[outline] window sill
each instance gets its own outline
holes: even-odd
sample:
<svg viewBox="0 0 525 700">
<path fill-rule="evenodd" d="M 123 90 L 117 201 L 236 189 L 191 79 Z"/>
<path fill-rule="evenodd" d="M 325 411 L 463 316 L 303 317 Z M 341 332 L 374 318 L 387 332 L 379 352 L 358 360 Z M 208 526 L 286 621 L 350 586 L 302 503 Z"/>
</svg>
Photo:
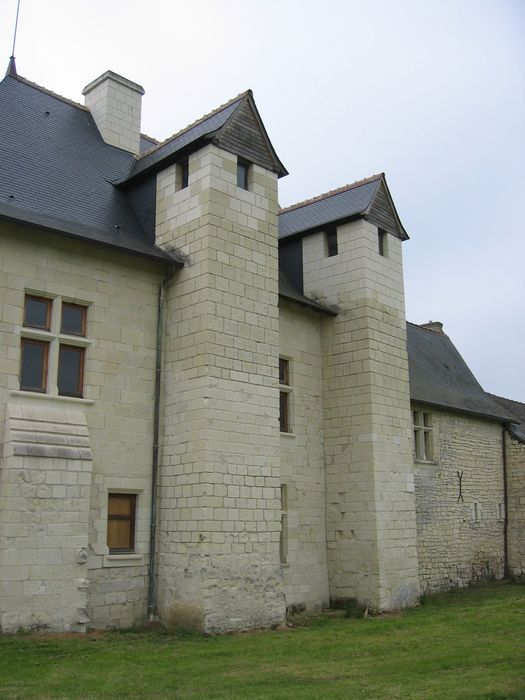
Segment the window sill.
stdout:
<svg viewBox="0 0 525 700">
<path fill-rule="evenodd" d="M 414 463 L 417 464 L 431 466 L 438 466 L 438 461 L 436 460 L 429 460 L 414 458 Z"/>
<path fill-rule="evenodd" d="M 290 562 L 281 562 L 280 565 L 281 569 L 287 569 L 291 568 L 291 566 Z"/>
<path fill-rule="evenodd" d="M 121 567 L 142 566 L 144 563 L 144 555 L 135 553 L 124 553 L 122 554 L 108 554 L 103 556 L 103 567 Z"/>
<path fill-rule="evenodd" d="M 88 399 L 79 397 L 72 397 L 46 393 L 21 390 L 12 390 L 8 392 L 10 396 L 18 397 L 31 398 L 43 400 L 48 400 L 71 403 L 78 403 L 86 405 L 92 405 L 96 402 L 92 399 Z"/>
<path fill-rule="evenodd" d="M 296 434 L 292 432 L 282 432 L 281 430 L 280 435 L 281 437 L 294 438 L 296 437 Z"/>
</svg>

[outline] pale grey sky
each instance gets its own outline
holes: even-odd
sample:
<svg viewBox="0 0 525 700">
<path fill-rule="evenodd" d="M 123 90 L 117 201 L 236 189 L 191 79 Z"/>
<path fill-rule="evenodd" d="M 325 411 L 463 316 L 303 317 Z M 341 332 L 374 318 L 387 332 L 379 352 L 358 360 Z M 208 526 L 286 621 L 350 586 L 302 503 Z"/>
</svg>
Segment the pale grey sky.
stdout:
<svg viewBox="0 0 525 700">
<path fill-rule="evenodd" d="M 284 206 L 384 170 L 398 211 L 411 239 L 404 245 L 407 318 L 417 323 L 439 319 L 485 390 L 525 402 L 525 325 L 523 318 L 525 284 L 523 264 L 525 185 L 525 1 L 519 0 L 379 0 L 365 3 L 355 0 L 173 0 L 45 0 L 22 0 L 16 52 L 19 74 L 80 102 L 82 87 L 108 68 L 144 85 L 143 131 L 162 139 L 250 87 L 274 145 L 291 175 L 281 180 L 280 203 Z M 11 50 L 16 0 L 0 0 L 0 45 L 6 67 Z"/>
</svg>

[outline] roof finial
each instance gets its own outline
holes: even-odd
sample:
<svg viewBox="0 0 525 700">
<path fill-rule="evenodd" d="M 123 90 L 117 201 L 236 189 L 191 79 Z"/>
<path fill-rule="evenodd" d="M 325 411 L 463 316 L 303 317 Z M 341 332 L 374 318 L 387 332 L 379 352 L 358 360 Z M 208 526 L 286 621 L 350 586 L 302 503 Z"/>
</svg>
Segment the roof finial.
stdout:
<svg viewBox="0 0 525 700">
<path fill-rule="evenodd" d="M 17 76 L 16 66 L 15 59 L 15 51 L 17 32 L 19 14 L 20 4 L 20 0 L 17 0 L 17 7 L 15 23 L 13 39 L 13 43 L 11 55 L 9 61 L 8 67 L 6 73 L 6 77 L 8 76 L 16 78 Z"/>
</svg>

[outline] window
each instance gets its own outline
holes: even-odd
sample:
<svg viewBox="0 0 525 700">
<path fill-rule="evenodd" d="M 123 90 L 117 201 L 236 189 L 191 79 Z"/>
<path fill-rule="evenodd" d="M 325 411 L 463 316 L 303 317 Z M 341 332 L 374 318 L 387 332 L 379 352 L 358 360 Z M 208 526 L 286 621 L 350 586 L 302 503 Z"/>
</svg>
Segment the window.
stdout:
<svg viewBox="0 0 525 700">
<path fill-rule="evenodd" d="M 249 171 L 250 167 L 248 163 L 244 161 L 239 159 L 237 163 L 237 186 L 245 190 L 249 190 Z"/>
<path fill-rule="evenodd" d="M 188 187 L 189 181 L 189 162 L 188 158 L 184 158 L 179 164 L 180 176 L 180 189 L 184 189 Z"/>
<path fill-rule="evenodd" d="M 23 325 L 27 327 L 36 328 L 44 330 L 50 330 L 52 299 L 29 295 L 25 295 L 24 312 L 24 316 Z"/>
<path fill-rule="evenodd" d="M 415 459 L 425 461 L 430 461 L 433 459 L 432 440 L 432 436 L 431 413 L 415 410 L 413 410 L 414 449 Z"/>
<path fill-rule="evenodd" d="M 279 362 L 279 373 L 280 395 L 280 409 L 279 413 L 280 429 L 281 432 L 287 433 L 291 432 L 290 417 L 290 390 L 291 392 L 289 377 L 289 360 L 280 357 Z"/>
<path fill-rule="evenodd" d="M 81 340 L 86 334 L 87 307 L 76 303 L 27 294 L 24 303 L 23 326 L 21 336 L 20 390 L 76 397 L 82 397 L 83 393 L 84 360 L 87 341 Z"/>
<path fill-rule="evenodd" d="M 388 249 L 388 235 L 386 231 L 382 229 L 378 229 L 378 251 L 380 256 L 387 257 Z"/>
<path fill-rule="evenodd" d="M 337 228 L 333 228 L 325 231 L 325 251 L 327 257 L 332 257 L 338 255 L 338 247 Z"/>
<path fill-rule="evenodd" d="M 287 514 L 288 506 L 287 499 L 288 501 L 287 486 L 285 485 L 281 485 L 281 522 L 280 545 L 280 563 L 288 563 L 288 529 Z"/>
<path fill-rule="evenodd" d="M 40 392 L 45 392 L 47 385 L 48 353 L 49 343 L 43 341 L 33 340 L 26 338 L 22 338 L 21 345 L 21 357 L 20 388 L 24 390 Z"/>
<path fill-rule="evenodd" d="M 134 552 L 135 547 L 135 532 L 136 494 L 109 493 L 108 499 L 107 545 L 111 554 Z"/>
</svg>

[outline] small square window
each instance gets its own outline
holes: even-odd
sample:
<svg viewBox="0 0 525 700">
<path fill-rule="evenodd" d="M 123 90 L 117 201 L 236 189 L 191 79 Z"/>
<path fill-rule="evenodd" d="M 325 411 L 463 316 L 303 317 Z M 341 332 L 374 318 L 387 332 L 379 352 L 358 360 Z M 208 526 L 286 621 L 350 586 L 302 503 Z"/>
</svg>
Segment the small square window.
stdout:
<svg viewBox="0 0 525 700">
<path fill-rule="evenodd" d="M 22 390 L 42 392 L 46 392 L 47 380 L 48 354 L 49 343 L 43 341 L 33 340 L 23 338 L 21 342 L 21 354 L 20 387 Z"/>
<path fill-rule="evenodd" d="M 388 247 L 388 235 L 386 231 L 382 229 L 378 229 L 378 249 L 379 255 L 384 256 L 382 257 L 387 257 Z"/>
<path fill-rule="evenodd" d="M 62 304 L 61 325 L 60 332 L 73 335 L 86 336 L 86 307 L 71 303 L 64 302 Z"/>
<path fill-rule="evenodd" d="M 413 412 L 414 451 L 415 459 L 423 461 L 431 461 L 433 458 L 432 433 L 432 428 L 431 413 L 415 410 Z"/>
<path fill-rule="evenodd" d="M 24 311 L 24 315 L 23 326 L 46 330 L 50 330 L 51 312 L 52 300 L 47 298 L 28 295 L 25 296 Z"/>
<path fill-rule="evenodd" d="M 108 498 L 107 545 L 109 549 L 110 553 L 126 553 L 135 551 L 135 532 L 136 494 L 129 494 L 109 493 Z"/>
<path fill-rule="evenodd" d="M 338 255 L 338 247 L 337 228 L 326 230 L 325 235 L 325 241 L 326 257 L 332 257 Z"/>
<path fill-rule="evenodd" d="M 85 348 L 60 344 L 59 351 L 57 383 L 59 395 L 78 397 L 82 397 L 83 387 L 83 379 L 84 357 Z"/>
<path fill-rule="evenodd" d="M 249 165 L 246 161 L 238 160 L 237 167 L 237 186 L 245 190 L 249 190 Z"/>
<path fill-rule="evenodd" d="M 187 157 L 179 163 L 180 173 L 180 189 L 184 189 L 188 187 L 189 181 L 189 161 Z"/>
</svg>

